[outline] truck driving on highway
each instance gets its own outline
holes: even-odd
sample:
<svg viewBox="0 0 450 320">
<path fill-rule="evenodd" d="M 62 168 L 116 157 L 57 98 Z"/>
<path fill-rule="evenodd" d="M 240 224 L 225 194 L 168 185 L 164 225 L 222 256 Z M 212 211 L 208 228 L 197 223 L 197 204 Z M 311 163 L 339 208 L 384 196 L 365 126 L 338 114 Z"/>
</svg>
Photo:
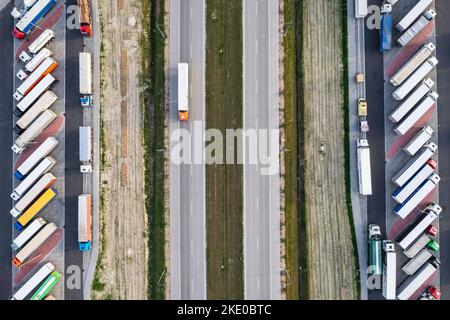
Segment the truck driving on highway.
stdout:
<svg viewBox="0 0 450 320">
<path fill-rule="evenodd" d="M 393 241 L 384 240 L 383 243 L 383 249 L 384 255 L 383 264 L 382 287 L 382 293 L 386 300 L 395 300 L 396 296 L 396 258 L 395 245 Z"/>
<path fill-rule="evenodd" d="M 82 34 L 87 36 L 91 36 L 92 31 L 91 26 L 90 3 L 90 0 L 77 0 L 79 16 L 80 28 L 81 35 Z"/>
<path fill-rule="evenodd" d="M 411 109 L 426 95 L 428 94 L 435 83 L 431 78 L 427 78 L 426 80 L 422 82 L 412 94 L 408 96 L 408 98 L 397 107 L 389 116 L 389 120 L 395 123 L 399 122 L 402 118 L 406 116 Z"/>
<path fill-rule="evenodd" d="M 79 159 L 81 163 L 80 170 L 81 173 L 92 173 L 92 127 L 79 127 Z"/>
<path fill-rule="evenodd" d="M 434 67 L 438 64 L 438 60 L 434 57 L 431 57 L 419 67 L 414 72 L 404 83 L 393 92 L 393 98 L 397 100 L 402 100 L 419 84 Z"/>
<path fill-rule="evenodd" d="M 32 238 L 46 223 L 47 222 L 41 217 L 36 219 L 17 236 L 13 241 L 11 245 L 12 249 L 14 250 L 18 250 Z"/>
<path fill-rule="evenodd" d="M 32 8 L 26 12 L 24 16 L 20 19 L 13 29 L 13 33 L 14 37 L 18 39 L 22 39 L 26 37 L 42 18 L 46 15 L 57 2 L 57 0 L 38 0 L 37 4 L 34 4 Z"/>
<path fill-rule="evenodd" d="M 431 23 L 432 19 L 436 16 L 436 12 L 432 9 L 429 9 L 404 33 L 402 35 L 397 41 L 400 46 L 405 46 L 421 31 L 429 24 Z"/>
<path fill-rule="evenodd" d="M 401 187 L 407 183 L 414 175 L 433 155 L 437 149 L 437 145 L 432 142 L 428 142 L 419 154 L 416 155 L 407 162 L 393 178 L 392 180 L 397 186 Z"/>
<path fill-rule="evenodd" d="M 79 69 L 80 91 L 80 95 L 81 95 L 80 99 L 81 105 L 86 107 L 92 105 L 92 58 L 90 53 L 86 52 L 79 52 Z"/>
<path fill-rule="evenodd" d="M 36 54 L 43 48 L 53 39 L 55 38 L 55 33 L 54 31 L 50 29 L 46 29 L 40 34 L 38 38 L 31 43 L 28 48 L 28 52 L 24 51 L 23 50 L 19 56 L 20 60 L 24 62 L 24 63 L 28 63 L 32 58 L 32 56 Z"/>
<path fill-rule="evenodd" d="M 189 118 L 189 68 L 187 63 L 179 63 L 178 66 L 178 110 L 179 120 L 183 121 L 187 121 Z"/>
<path fill-rule="evenodd" d="M 398 204 L 394 209 L 394 213 L 403 219 L 404 219 L 419 205 L 420 205 L 423 200 L 434 190 L 441 179 L 437 174 L 433 173 L 430 177 L 417 188 L 402 204 Z"/>
<path fill-rule="evenodd" d="M 83 194 L 78 197 L 78 239 L 79 247 L 80 251 L 84 251 L 91 250 L 92 237 L 91 232 L 91 194 Z"/>
<path fill-rule="evenodd" d="M 413 295 L 415 293 L 424 285 L 438 269 L 438 265 L 436 261 L 430 261 L 425 263 L 415 274 L 406 279 L 398 289 L 398 296 L 397 296 L 399 300 L 406 300 L 410 299 Z"/>
<path fill-rule="evenodd" d="M 440 214 L 442 211 L 442 207 L 435 203 L 431 203 L 421 214 L 413 223 L 406 227 L 400 235 L 396 238 L 396 242 L 404 249 L 408 248 L 414 241 L 418 237 L 423 233 Z"/>
<path fill-rule="evenodd" d="M 381 8 L 381 12 L 380 33 L 380 51 L 383 52 L 391 49 L 392 47 L 392 36 L 393 22 L 393 18 L 391 14 L 392 10 L 392 6 L 389 4 L 383 4 Z"/>
<path fill-rule="evenodd" d="M 431 42 L 429 42 L 422 47 L 411 59 L 407 61 L 395 75 L 390 79 L 390 83 L 395 86 L 400 85 L 404 81 L 423 63 L 429 58 L 435 49 L 435 45 Z"/>
<path fill-rule="evenodd" d="M 51 91 L 48 91 L 43 94 L 33 106 L 26 112 L 20 118 L 16 123 L 15 131 L 19 134 L 23 133 L 23 130 L 27 129 L 30 124 L 39 116 L 45 111 L 51 107 L 57 100 L 57 96 Z"/>
<path fill-rule="evenodd" d="M 14 113 L 17 117 L 21 117 L 22 114 L 48 89 L 52 87 L 56 83 L 56 79 L 50 74 L 48 74 L 31 90 L 29 94 L 24 97 L 17 105 Z"/>
<path fill-rule="evenodd" d="M 419 16 L 433 1 L 434 0 L 421 0 L 417 2 L 417 3 L 400 21 L 396 26 L 396 29 L 401 32 L 402 32 L 408 28 Z"/>
<path fill-rule="evenodd" d="M 34 289 L 48 276 L 55 270 L 55 266 L 52 263 L 48 262 L 39 269 L 18 291 L 17 289 L 16 293 L 12 296 L 11 300 L 23 300 L 28 296 L 29 296 Z"/>
<path fill-rule="evenodd" d="M 17 220 L 15 224 L 15 228 L 19 231 L 21 231 L 39 212 L 50 203 L 50 202 L 56 195 L 55 191 L 49 187 L 25 212 L 25 213 L 20 216 Z"/>
<path fill-rule="evenodd" d="M 425 143 L 429 142 L 432 136 L 434 131 L 431 127 L 427 126 L 427 127 L 422 128 L 413 138 L 403 149 L 408 155 L 413 156 L 419 151 L 419 149 L 423 147 Z"/>
<path fill-rule="evenodd" d="M 369 274 L 382 275 L 382 244 L 380 227 L 374 224 L 370 224 L 368 228 L 369 238 Z"/>
<path fill-rule="evenodd" d="M 371 173 L 370 154 L 370 150 L 368 142 L 366 139 L 358 139 L 357 142 L 357 159 L 358 165 L 359 187 L 359 191 L 361 195 L 371 195 L 372 193 Z"/>
</svg>

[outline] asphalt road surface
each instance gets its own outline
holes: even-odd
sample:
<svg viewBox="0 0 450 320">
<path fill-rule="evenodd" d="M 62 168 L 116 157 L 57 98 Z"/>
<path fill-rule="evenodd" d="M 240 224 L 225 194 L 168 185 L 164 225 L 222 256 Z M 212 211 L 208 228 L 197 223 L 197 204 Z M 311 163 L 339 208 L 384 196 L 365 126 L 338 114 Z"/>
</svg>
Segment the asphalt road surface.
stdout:
<svg viewBox="0 0 450 320">
<path fill-rule="evenodd" d="M 0 0 L 0 57 L 2 57 L 2 63 L 0 63 L 0 97 L 0 161 L 2 165 L 0 167 L 0 202 L 3 206 L 3 211 L 0 217 L 0 300 L 4 300 L 9 298 L 12 292 L 12 266 L 11 262 L 12 254 L 10 245 L 11 241 L 11 233 L 12 217 L 9 213 L 10 205 L 12 202 L 10 197 L 12 182 L 12 152 L 10 148 L 12 144 L 13 135 L 12 110 L 13 103 L 12 99 L 13 87 L 13 59 L 14 55 L 13 44 L 13 37 L 10 35 L 13 28 L 13 20 L 10 15 L 13 5 L 8 1 L 4 0 Z"/>
<path fill-rule="evenodd" d="M 78 133 L 79 127 L 83 125 L 83 111 L 79 101 L 79 52 L 83 51 L 83 38 L 78 29 L 71 30 L 66 29 L 66 85 L 65 96 L 66 100 L 65 111 L 65 163 L 66 167 L 65 172 L 65 268 L 66 272 L 70 266 L 79 266 L 80 270 L 83 266 L 83 254 L 78 248 L 78 195 L 83 194 L 83 177 L 80 172 L 79 153 L 79 138 Z M 72 282 L 68 283 L 69 277 L 66 273 L 65 296 L 65 300 L 83 300 L 83 294 L 82 281 L 77 282 L 80 286 L 73 286 Z M 65 6 L 76 5 L 76 0 L 68 0 Z"/>
<path fill-rule="evenodd" d="M 280 272 L 280 194 L 279 171 L 264 176 L 260 170 L 267 167 L 260 163 L 252 164 L 246 162 L 244 169 L 244 253 L 245 299 L 281 299 Z M 279 1 L 271 0 L 245 0 L 243 13 L 244 47 L 244 130 L 255 129 L 274 129 L 279 129 L 279 44 L 278 40 L 279 16 Z M 246 141 L 246 160 L 248 160 L 248 149 L 252 147 Z M 277 148 L 274 158 L 278 163 L 279 148 Z M 280 138 L 277 134 L 275 141 Z"/>
<path fill-rule="evenodd" d="M 169 132 L 170 136 L 178 136 L 177 130 L 181 128 L 193 133 L 195 125 L 199 129 L 198 134 L 192 139 L 191 152 L 193 158 L 203 155 L 204 145 L 202 139 L 205 123 L 205 2 L 196 0 L 170 0 L 170 58 L 169 62 L 170 74 L 170 117 Z M 170 298 L 175 300 L 182 299 L 206 299 L 206 248 L 205 215 L 205 164 L 178 164 L 171 161 L 170 168 Z M 189 94 L 190 120 L 183 124 L 178 120 L 177 85 L 178 75 L 177 68 L 178 62 L 185 62 L 189 64 Z M 175 144 L 179 144 L 171 140 L 170 147 L 172 151 Z"/>
</svg>

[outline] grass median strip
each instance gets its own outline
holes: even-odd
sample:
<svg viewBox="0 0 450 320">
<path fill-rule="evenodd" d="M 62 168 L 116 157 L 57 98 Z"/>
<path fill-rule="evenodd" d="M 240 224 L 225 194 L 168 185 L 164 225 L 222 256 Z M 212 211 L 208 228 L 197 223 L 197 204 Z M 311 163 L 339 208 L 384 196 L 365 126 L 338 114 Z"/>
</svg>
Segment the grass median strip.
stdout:
<svg viewBox="0 0 450 320">
<path fill-rule="evenodd" d="M 243 260 L 243 172 L 242 165 L 227 165 L 206 165 L 206 213 L 207 235 L 207 291 L 208 299 L 242 299 L 244 295 Z M 206 5 L 206 111 L 207 128 L 219 129 L 224 134 L 226 129 L 233 129 L 242 128 L 243 119 L 242 76 L 242 1 L 234 0 L 207 0 Z"/>
</svg>

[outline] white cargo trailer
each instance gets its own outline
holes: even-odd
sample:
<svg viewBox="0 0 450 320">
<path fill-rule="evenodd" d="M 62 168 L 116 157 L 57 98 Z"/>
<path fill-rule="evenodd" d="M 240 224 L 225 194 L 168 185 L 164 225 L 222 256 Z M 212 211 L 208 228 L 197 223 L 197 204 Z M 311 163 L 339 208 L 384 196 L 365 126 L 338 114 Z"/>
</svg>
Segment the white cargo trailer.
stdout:
<svg viewBox="0 0 450 320">
<path fill-rule="evenodd" d="M 53 39 L 56 35 L 54 31 L 50 29 L 45 29 L 42 33 L 36 40 L 32 42 L 28 48 L 28 50 L 31 54 L 35 54 L 39 51 Z"/>
<path fill-rule="evenodd" d="M 404 229 L 404 231 L 397 237 L 396 242 L 404 249 L 408 248 L 414 241 L 418 237 L 422 234 L 431 223 L 439 216 L 442 211 L 442 207 L 435 203 L 431 203 L 415 221 Z"/>
<path fill-rule="evenodd" d="M 407 29 L 421 14 L 433 1 L 434 0 L 420 0 L 400 21 L 396 26 L 396 29 L 401 32 Z"/>
<path fill-rule="evenodd" d="M 397 100 L 402 100 L 421 82 L 434 67 L 438 64 L 438 60 L 434 57 L 431 57 L 419 67 L 416 70 L 404 83 L 393 92 L 393 98 Z"/>
<path fill-rule="evenodd" d="M 422 151 L 407 162 L 398 173 L 394 176 L 392 180 L 397 186 L 401 187 L 406 184 L 421 167 L 432 157 L 434 153 L 437 149 L 437 145 L 430 141 L 423 149 Z"/>
<path fill-rule="evenodd" d="M 24 130 L 40 115 L 46 110 L 52 106 L 52 104 L 56 102 L 57 96 L 51 91 L 46 91 L 40 98 L 16 123 L 17 128 Z"/>
<path fill-rule="evenodd" d="M 56 163 L 55 159 L 51 157 L 47 157 L 16 187 L 11 195 L 11 199 L 17 200 L 25 194 L 33 185 L 36 181 L 46 173 L 51 170 Z"/>
<path fill-rule="evenodd" d="M 81 163 L 80 172 L 84 173 L 88 173 L 92 172 L 92 127 L 79 127 L 79 160 Z"/>
<path fill-rule="evenodd" d="M 436 168 L 437 164 L 432 158 L 409 180 L 409 182 L 402 187 L 397 189 L 393 194 L 392 197 L 397 203 L 401 203 L 405 202 L 412 193 L 428 178 L 429 178 Z"/>
<path fill-rule="evenodd" d="M 424 97 L 428 94 L 435 83 L 431 78 L 427 78 L 422 84 L 418 86 L 416 90 L 389 115 L 389 120 L 395 123 L 399 122 L 403 117 L 407 115 L 410 110 Z"/>
<path fill-rule="evenodd" d="M 14 113 L 18 116 L 19 116 L 29 108 L 41 95 L 55 83 L 56 83 L 56 79 L 50 74 L 47 74 L 33 89 L 30 93 L 17 104 L 16 109 Z"/>
<path fill-rule="evenodd" d="M 402 35 L 397 41 L 400 46 L 405 46 L 421 31 L 427 26 L 436 15 L 436 13 L 433 9 L 429 9 L 404 33 Z"/>
<path fill-rule="evenodd" d="M 52 263 L 48 262 L 39 269 L 21 288 L 12 296 L 11 300 L 23 300 L 42 282 L 55 270 L 55 266 Z"/>
<path fill-rule="evenodd" d="M 355 18 L 363 18 L 367 16 L 368 12 L 368 5 L 367 0 L 355 0 Z"/>
<path fill-rule="evenodd" d="M 366 139 L 357 140 L 357 160 L 358 164 L 359 186 L 359 190 L 360 194 L 365 195 L 371 195 L 372 193 L 371 171 L 370 154 L 370 150 L 368 142 Z"/>
<path fill-rule="evenodd" d="M 12 249 L 14 250 L 18 250 L 34 236 L 46 223 L 46 221 L 41 217 L 40 217 L 36 219 L 27 227 L 14 239 L 12 244 L 11 245 Z"/>
<path fill-rule="evenodd" d="M 22 180 L 38 163 L 52 152 L 56 147 L 59 143 L 57 139 L 53 137 L 49 137 L 20 165 L 16 171 L 15 175 L 17 179 Z"/>
<path fill-rule="evenodd" d="M 399 294 L 397 296 L 399 300 L 406 300 L 410 299 L 412 295 L 418 291 L 425 283 L 438 269 L 438 264 L 434 263 L 427 262 L 426 264 L 422 266 L 416 274 L 406 279 L 398 289 Z"/>
<path fill-rule="evenodd" d="M 404 64 L 401 68 L 390 80 L 391 84 L 396 86 L 400 85 L 404 81 L 424 62 L 428 59 L 435 49 L 435 46 L 431 41 L 424 46 L 409 60 Z"/>
<path fill-rule="evenodd" d="M 32 58 L 25 66 L 25 70 L 30 73 L 31 73 L 36 70 L 37 67 L 41 65 L 46 59 L 53 56 L 53 52 L 46 48 L 43 48 L 39 53 Z"/>
<path fill-rule="evenodd" d="M 56 177 L 52 173 L 48 172 L 41 177 L 33 186 L 30 190 L 23 195 L 23 196 L 15 205 L 10 211 L 10 212 L 13 217 L 17 217 L 21 214 L 33 203 L 35 199 L 39 196 L 56 181 Z"/>
<path fill-rule="evenodd" d="M 424 146 L 431 138 L 433 134 L 433 130 L 431 127 L 427 126 L 427 127 L 422 128 L 414 137 L 403 149 L 408 155 L 412 156 L 416 154 L 418 150 Z"/>
<path fill-rule="evenodd" d="M 92 94 L 92 61 L 91 54 L 87 52 L 80 52 L 79 55 L 79 66 L 80 94 L 85 95 L 85 94 L 90 95 Z"/>
<path fill-rule="evenodd" d="M 179 63 L 178 66 L 178 116 L 180 121 L 187 121 L 189 118 L 189 67 L 187 63 Z"/>
<path fill-rule="evenodd" d="M 406 250 L 402 251 L 407 257 L 411 259 L 415 257 L 431 240 L 428 235 L 424 233 Z"/>
<path fill-rule="evenodd" d="M 395 300 L 396 296 L 396 258 L 395 245 L 393 241 L 384 240 L 383 243 L 384 256 L 383 263 L 382 286 L 382 293 L 386 300 Z"/>
<path fill-rule="evenodd" d="M 403 266 L 402 271 L 409 275 L 412 275 L 433 256 L 430 251 L 426 248 L 424 248 L 415 257 L 409 261 Z"/>
<path fill-rule="evenodd" d="M 17 154 L 23 152 L 29 144 L 45 130 L 57 117 L 56 113 L 50 110 L 47 110 L 39 116 L 15 141 L 14 145 L 10 148 Z"/>
<path fill-rule="evenodd" d="M 437 92 L 433 91 L 428 94 L 426 98 L 399 124 L 393 130 L 399 135 L 403 135 L 407 133 L 417 122 L 420 119 L 435 105 L 439 96 Z"/>
</svg>

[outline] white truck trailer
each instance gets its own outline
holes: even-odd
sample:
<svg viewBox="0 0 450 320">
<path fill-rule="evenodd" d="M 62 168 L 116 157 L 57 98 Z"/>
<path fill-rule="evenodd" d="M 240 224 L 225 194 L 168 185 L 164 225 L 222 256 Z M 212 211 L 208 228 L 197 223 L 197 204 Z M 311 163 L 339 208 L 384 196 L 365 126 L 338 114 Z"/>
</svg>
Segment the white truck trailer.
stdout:
<svg viewBox="0 0 450 320">
<path fill-rule="evenodd" d="M 407 249 L 431 224 L 440 214 L 442 211 L 442 207 L 435 203 L 431 203 L 413 223 L 406 227 L 402 233 L 397 237 L 396 241 L 402 249 Z"/>
<path fill-rule="evenodd" d="M 90 53 L 86 52 L 79 52 L 79 78 L 80 96 L 80 101 L 82 106 L 92 106 L 92 58 Z"/>
<path fill-rule="evenodd" d="M 17 200 L 23 196 L 33 185 L 38 179 L 46 173 L 51 170 L 56 163 L 55 159 L 51 157 L 46 157 L 14 190 L 11 196 L 12 199 Z"/>
<path fill-rule="evenodd" d="M 441 179 L 437 174 L 434 173 L 424 182 L 409 196 L 407 200 L 401 204 L 398 204 L 394 209 L 394 213 L 403 219 L 405 219 L 430 193 L 434 190 Z"/>
<path fill-rule="evenodd" d="M 438 92 L 433 91 L 428 94 L 426 98 L 400 123 L 393 130 L 399 135 L 403 135 L 407 133 L 417 122 L 420 119 L 434 106 L 437 101 L 439 97 Z"/>
<path fill-rule="evenodd" d="M 400 300 L 407 300 L 423 286 L 427 280 L 431 278 L 432 275 L 436 272 L 438 268 L 438 264 L 435 262 L 427 262 L 413 275 L 406 279 L 398 289 L 399 295 L 396 297 Z"/>
<path fill-rule="evenodd" d="M 436 13 L 433 9 L 429 9 L 405 32 L 402 35 L 397 41 L 400 46 L 405 46 L 422 30 L 427 26 L 436 15 Z"/>
<path fill-rule="evenodd" d="M 422 13 L 433 1 L 434 0 L 420 0 L 400 21 L 396 26 L 396 29 L 401 32 L 402 32 L 408 28 Z"/>
<path fill-rule="evenodd" d="M 438 60 L 434 57 L 432 57 L 418 67 L 414 72 L 404 83 L 393 92 L 393 98 L 397 100 L 402 100 L 421 82 L 434 67 L 438 64 Z"/>
<path fill-rule="evenodd" d="M 426 78 L 417 88 L 412 94 L 408 96 L 408 98 L 399 105 L 389 116 L 389 120 L 394 123 L 398 122 L 409 113 L 417 103 L 430 92 L 435 83 L 431 78 Z"/>
<path fill-rule="evenodd" d="M 53 137 L 49 137 L 19 166 L 15 173 L 16 178 L 19 180 L 23 180 L 26 175 L 43 159 L 51 153 L 56 147 L 59 143 L 57 139 Z"/>
<path fill-rule="evenodd" d="M 18 103 L 14 112 L 16 116 L 20 117 L 39 97 L 48 89 L 52 87 L 56 83 L 56 79 L 51 74 L 47 74 L 33 89 L 29 94 Z"/>
<path fill-rule="evenodd" d="M 35 71 L 46 59 L 53 56 L 53 52 L 46 48 L 44 48 L 36 54 L 25 66 L 25 70 L 26 72 L 31 73 Z"/>
<path fill-rule="evenodd" d="M 80 172 L 85 173 L 92 173 L 92 127 L 79 127 L 79 160 L 81 163 L 80 168 Z"/>
<path fill-rule="evenodd" d="M 358 165 L 359 185 L 359 191 L 361 195 L 371 195 L 372 193 L 371 171 L 370 154 L 370 150 L 368 142 L 366 139 L 357 139 L 357 161 Z"/>
<path fill-rule="evenodd" d="M 423 63 L 429 58 L 435 49 L 435 45 L 431 42 L 430 42 L 425 45 L 409 60 L 404 64 L 401 68 L 390 80 L 392 85 L 397 86 L 401 84 Z"/>
<path fill-rule="evenodd" d="M 368 5 L 367 0 L 355 0 L 355 18 L 364 18 L 367 16 L 368 12 Z"/>
<path fill-rule="evenodd" d="M 406 184 L 423 165 L 432 157 L 434 153 L 437 149 L 437 145 L 433 142 L 429 142 L 423 149 L 422 151 L 407 162 L 397 174 L 393 177 L 392 182 L 396 184 L 397 186 L 401 187 Z"/>
<path fill-rule="evenodd" d="M 434 132 L 432 128 L 428 126 L 423 128 L 413 137 L 413 138 L 403 149 L 408 155 L 412 156 L 416 154 L 418 150 L 424 146 L 431 138 Z"/>
<path fill-rule="evenodd" d="M 91 194 L 82 194 L 84 195 L 79 195 L 78 200 L 78 236 L 79 250 L 84 251 L 91 250 L 92 244 L 91 221 Z"/>
<path fill-rule="evenodd" d="M 10 212 L 13 217 L 17 217 L 25 211 L 40 195 L 56 181 L 56 177 L 52 173 L 48 172 L 41 177 L 33 186 L 30 190 L 23 195 L 23 196 L 15 205 L 10 211 Z"/>
<path fill-rule="evenodd" d="M 17 154 L 22 153 L 30 143 L 44 131 L 57 117 L 56 113 L 50 110 L 47 110 L 39 116 L 15 141 L 14 145 L 10 148 Z"/>
<path fill-rule="evenodd" d="M 21 288 L 12 296 L 11 300 L 23 300 L 28 296 L 29 296 L 34 289 L 42 282 L 55 270 L 55 266 L 52 263 L 48 262 L 39 269 Z"/>
<path fill-rule="evenodd" d="M 406 250 L 404 250 L 404 252 L 405 256 L 411 259 L 415 257 L 430 241 L 432 241 L 428 235 L 424 233 Z"/>
<path fill-rule="evenodd" d="M 402 271 L 409 275 L 412 275 L 433 256 L 431 252 L 426 248 L 424 248 L 412 259 L 407 262 L 402 268 Z"/>
<path fill-rule="evenodd" d="M 189 67 L 187 63 L 179 63 L 178 66 L 178 116 L 180 121 L 187 121 L 189 118 Z"/>
<path fill-rule="evenodd" d="M 409 182 L 402 187 L 398 188 L 392 195 L 392 197 L 398 204 L 405 202 L 412 193 L 428 178 L 429 178 L 436 168 L 437 164 L 435 160 L 430 159 L 409 181 Z"/>
<path fill-rule="evenodd" d="M 13 241 L 11 245 L 12 249 L 14 250 L 18 250 L 34 236 L 46 223 L 46 221 L 41 217 L 40 217 L 36 219 L 17 236 Z"/>
<path fill-rule="evenodd" d="M 20 130 L 24 130 L 40 115 L 45 111 L 53 105 L 51 104 L 56 103 L 57 97 L 52 91 L 48 91 L 43 94 L 33 106 L 24 114 L 22 116 L 16 123 L 16 127 L 18 131 Z"/>
<path fill-rule="evenodd" d="M 386 300 L 395 300 L 396 296 L 396 258 L 395 245 L 393 241 L 384 240 L 383 243 L 384 258 L 383 261 L 382 286 L 382 293 Z"/>
<path fill-rule="evenodd" d="M 48 44 L 51 40 L 55 38 L 56 35 L 54 31 L 50 29 L 46 29 L 40 34 L 38 38 L 31 43 L 28 48 L 28 54 L 26 51 L 22 51 L 20 55 L 19 56 L 20 60 L 21 60 L 25 63 L 29 62 L 32 58 L 32 55 L 34 55 L 37 53 Z"/>
</svg>

